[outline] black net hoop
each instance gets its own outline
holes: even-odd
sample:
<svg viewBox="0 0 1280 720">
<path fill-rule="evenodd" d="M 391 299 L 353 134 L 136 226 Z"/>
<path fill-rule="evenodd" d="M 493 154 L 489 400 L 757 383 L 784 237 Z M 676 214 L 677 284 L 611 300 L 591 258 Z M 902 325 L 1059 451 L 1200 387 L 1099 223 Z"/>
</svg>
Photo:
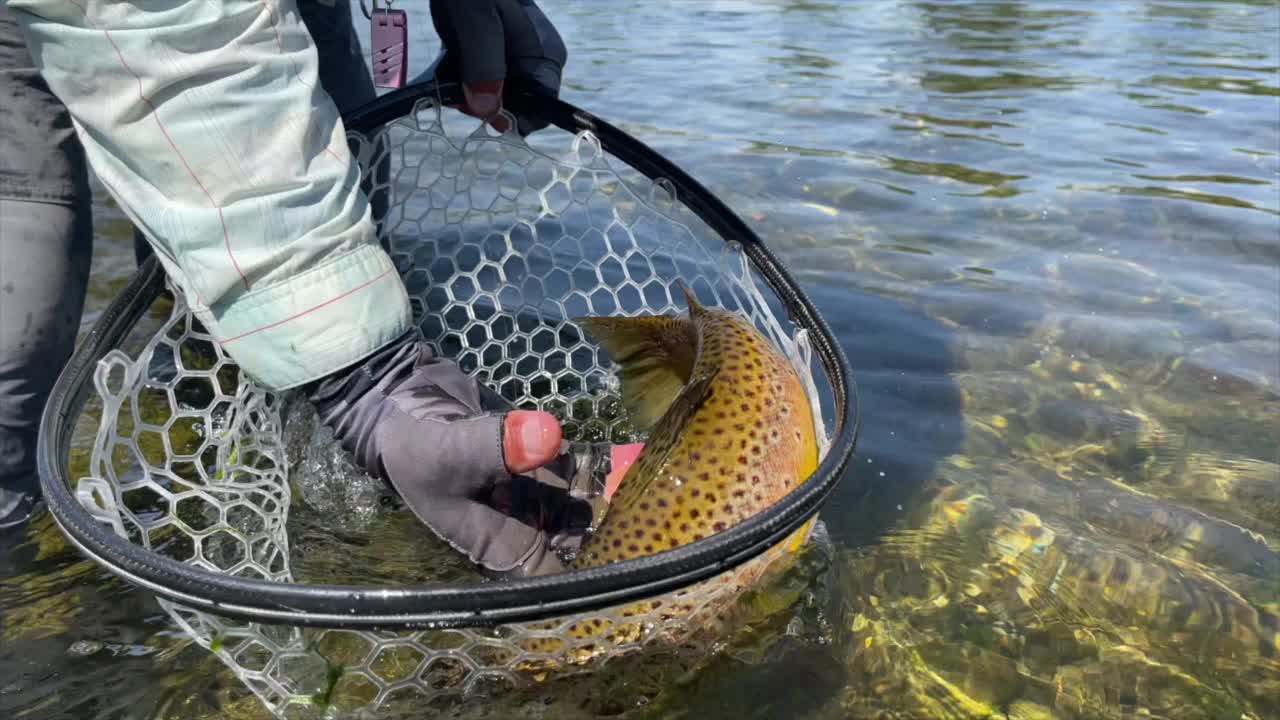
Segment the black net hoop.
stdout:
<svg viewBox="0 0 1280 720">
<path fill-rule="evenodd" d="M 723 243 L 730 243 L 772 297 L 770 302 L 804 332 L 827 388 L 832 424 L 829 447 L 816 472 L 778 504 L 733 528 L 689 545 L 613 565 L 547 577 L 488 583 L 405 586 L 314 585 L 283 582 L 268 569 L 253 575 L 220 572 L 210 550 L 203 551 L 206 562 L 184 562 L 157 551 L 145 539 L 149 529 L 131 514 L 127 523 L 105 517 L 110 494 L 129 482 L 110 477 L 78 485 L 68 470 L 73 431 L 94 388 L 109 395 L 121 374 L 123 383 L 136 382 L 119 350 L 125 338 L 166 289 L 164 272 L 153 258 L 147 261 L 104 312 L 62 373 L 42 420 L 38 466 L 46 502 L 57 524 L 80 551 L 113 573 L 181 607 L 257 623 L 330 628 L 462 628 L 538 620 L 594 610 L 679 590 L 735 568 L 773 547 L 815 515 L 832 492 L 854 452 L 858 426 L 856 394 L 848 362 L 829 327 L 780 262 L 746 224 L 710 192 L 667 159 L 613 125 L 562 100 L 523 96 L 509 99 L 509 108 L 536 116 L 576 138 L 574 148 L 594 146 L 659 189 L 665 203 L 697 218 Z M 422 83 L 390 93 L 343 117 L 353 146 L 364 157 L 377 153 L 389 127 L 429 126 L 423 119 L 458 101 L 457 87 Z M 247 421 L 278 434 L 279 402 L 260 393 Z M 442 331 L 463 345 L 452 349 L 482 366 L 482 347 L 467 347 L 465 333 Z M 247 403 L 253 392 L 242 379 L 229 395 Z M 525 384 L 507 396 L 519 402 L 533 385 Z M 218 364 L 210 378 L 231 364 L 217 348 Z M 627 287 L 604 294 L 623 304 Z M 395 232 L 384 215 L 378 224 L 384 235 Z M 668 312 L 681 302 L 666 293 Z M 224 464 L 237 461 L 220 451 L 217 459 Z M 435 312 L 428 299 L 415 310 Z M 565 307 L 578 296 L 566 294 Z M 273 501 L 287 503 L 287 494 Z"/>
</svg>

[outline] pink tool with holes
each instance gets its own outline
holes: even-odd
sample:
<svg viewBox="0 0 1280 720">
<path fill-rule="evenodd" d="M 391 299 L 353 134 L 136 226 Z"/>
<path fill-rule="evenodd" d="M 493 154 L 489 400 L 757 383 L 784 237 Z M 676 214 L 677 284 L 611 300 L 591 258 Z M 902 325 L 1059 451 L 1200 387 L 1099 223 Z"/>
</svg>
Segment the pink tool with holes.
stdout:
<svg viewBox="0 0 1280 720">
<path fill-rule="evenodd" d="M 392 9 L 389 2 L 385 8 L 379 8 L 377 0 L 373 0 L 372 13 L 368 15 L 371 22 L 371 59 L 373 80 L 377 87 L 398 89 L 405 84 L 407 73 L 407 46 L 408 40 L 406 11 Z"/>
</svg>

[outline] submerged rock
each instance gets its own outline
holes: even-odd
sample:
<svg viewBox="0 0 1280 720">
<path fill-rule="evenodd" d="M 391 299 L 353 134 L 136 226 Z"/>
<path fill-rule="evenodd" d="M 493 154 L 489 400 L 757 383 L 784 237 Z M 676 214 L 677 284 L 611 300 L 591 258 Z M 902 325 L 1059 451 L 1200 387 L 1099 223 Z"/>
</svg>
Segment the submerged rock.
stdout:
<svg viewBox="0 0 1280 720">
<path fill-rule="evenodd" d="M 1066 718 L 1116 718 L 1138 716 L 1181 718 L 1188 720 L 1212 720 L 1248 717 L 1246 707 L 1229 693 L 1206 686 L 1193 676 L 1174 666 L 1155 661 L 1135 647 L 1120 645 L 1104 650 L 1097 661 L 1063 667 L 1054 677 L 1056 692 L 1054 706 L 1060 716 Z"/>
<path fill-rule="evenodd" d="M 846 597 L 850 686 L 845 699 L 857 716 L 902 712 L 911 717 L 981 717 L 1018 707 L 1031 718 L 1043 707 L 1055 717 L 1120 718 L 1147 711 L 1156 717 L 1235 718 L 1280 711 L 1280 624 L 1274 610 L 1229 588 L 1204 568 L 1225 554 L 1268 576 L 1279 577 L 1275 554 L 1257 537 L 1220 527 L 1213 520 L 1122 491 L 1076 490 L 1072 503 L 1035 510 L 995 501 L 1042 500 L 1056 494 L 1026 489 L 1037 476 L 1013 473 L 991 483 L 992 495 L 973 494 L 970 482 L 950 482 L 934 488 L 933 497 L 882 543 L 851 558 Z M 1145 528 L 1183 533 L 1180 537 L 1147 536 Z M 1071 493 L 1071 484 L 1058 479 L 1058 497 Z M 1109 514 L 1126 519 L 1108 524 Z"/>
</svg>

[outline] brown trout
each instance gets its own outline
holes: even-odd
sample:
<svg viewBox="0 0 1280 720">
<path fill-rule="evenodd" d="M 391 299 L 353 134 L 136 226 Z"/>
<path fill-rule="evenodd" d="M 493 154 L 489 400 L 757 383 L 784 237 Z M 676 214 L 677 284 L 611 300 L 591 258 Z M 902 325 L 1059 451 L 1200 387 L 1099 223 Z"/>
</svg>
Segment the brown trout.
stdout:
<svg viewBox="0 0 1280 720">
<path fill-rule="evenodd" d="M 770 506 L 807 479 L 818 465 L 818 446 L 809 400 L 791 363 L 747 321 L 730 312 L 701 305 L 687 288 L 682 287 L 690 312 L 684 316 L 580 318 L 576 320 L 619 366 L 623 403 L 634 426 L 649 435 L 642 451 L 625 473 L 594 532 L 568 564 L 570 568 L 594 567 L 677 547 L 728 529 Z M 521 670 L 548 670 L 562 663 L 581 664 L 613 647 L 640 641 L 655 620 L 678 619 L 677 627 L 691 631 L 689 616 L 698 613 L 713 625 L 726 620 L 705 601 L 728 602 L 773 562 L 751 562 L 685 590 L 585 617 L 557 629 L 558 623 L 534 623 L 530 629 L 556 634 L 522 641 L 525 650 L 555 657 L 521 663 Z M 776 556 L 797 550 L 814 524 L 810 521 L 765 554 Z"/>
<path fill-rule="evenodd" d="M 650 432 L 643 450 L 624 476 L 593 535 L 585 541 L 570 566 L 592 567 L 678 547 L 732 527 L 773 504 L 804 481 L 818 466 L 818 449 L 809 400 L 792 364 L 748 321 L 728 311 L 703 306 L 682 286 L 689 309 L 688 316 L 628 317 L 585 317 L 577 321 L 619 366 L 623 404 L 637 429 Z"/>
</svg>

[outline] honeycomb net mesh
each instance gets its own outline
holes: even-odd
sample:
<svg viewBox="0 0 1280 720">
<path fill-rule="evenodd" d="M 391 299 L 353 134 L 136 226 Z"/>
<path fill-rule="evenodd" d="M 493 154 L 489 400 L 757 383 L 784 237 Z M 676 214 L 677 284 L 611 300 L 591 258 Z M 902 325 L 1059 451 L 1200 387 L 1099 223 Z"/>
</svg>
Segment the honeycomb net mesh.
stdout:
<svg viewBox="0 0 1280 720">
<path fill-rule="evenodd" d="M 606 153 L 593 133 L 546 131 L 527 140 L 484 127 L 451 134 L 436 103 L 424 98 L 407 114 L 369 134 L 347 133 L 373 198 L 378 235 L 388 243 L 410 296 L 415 319 L 433 347 L 518 407 L 548 410 L 561 419 L 569 442 L 641 440 L 625 423 L 611 361 L 591 344 L 572 319 L 584 315 L 652 315 L 686 310 L 678 281 L 709 305 L 734 310 L 751 319 L 795 364 L 812 398 L 821 456 L 829 445 L 805 333 L 785 330 L 780 308 L 733 239 L 719 237 L 679 201 L 668 182 L 650 180 Z M 176 292 L 171 311 L 133 356 L 118 347 L 101 359 L 93 380 L 102 409 L 85 476 L 73 480 L 75 497 L 95 519 L 147 550 L 216 573 L 287 583 L 298 582 L 290 563 L 289 511 L 294 494 L 284 409 L 289 402 L 245 378 Z M 282 717 L 327 717 L 458 698 L 584 672 L 646 648 L 694 643 L 704 651 L 731 626 L 733 599 L 785 555 L 777 547 L 731 571 L 660 597 L 543 621 L 458 629 L 377 631 L 273 625 L 230 619 L 160 598 L 163 608 L 195 642 L 216 655 L 273 714 Z"/>
</svg>

